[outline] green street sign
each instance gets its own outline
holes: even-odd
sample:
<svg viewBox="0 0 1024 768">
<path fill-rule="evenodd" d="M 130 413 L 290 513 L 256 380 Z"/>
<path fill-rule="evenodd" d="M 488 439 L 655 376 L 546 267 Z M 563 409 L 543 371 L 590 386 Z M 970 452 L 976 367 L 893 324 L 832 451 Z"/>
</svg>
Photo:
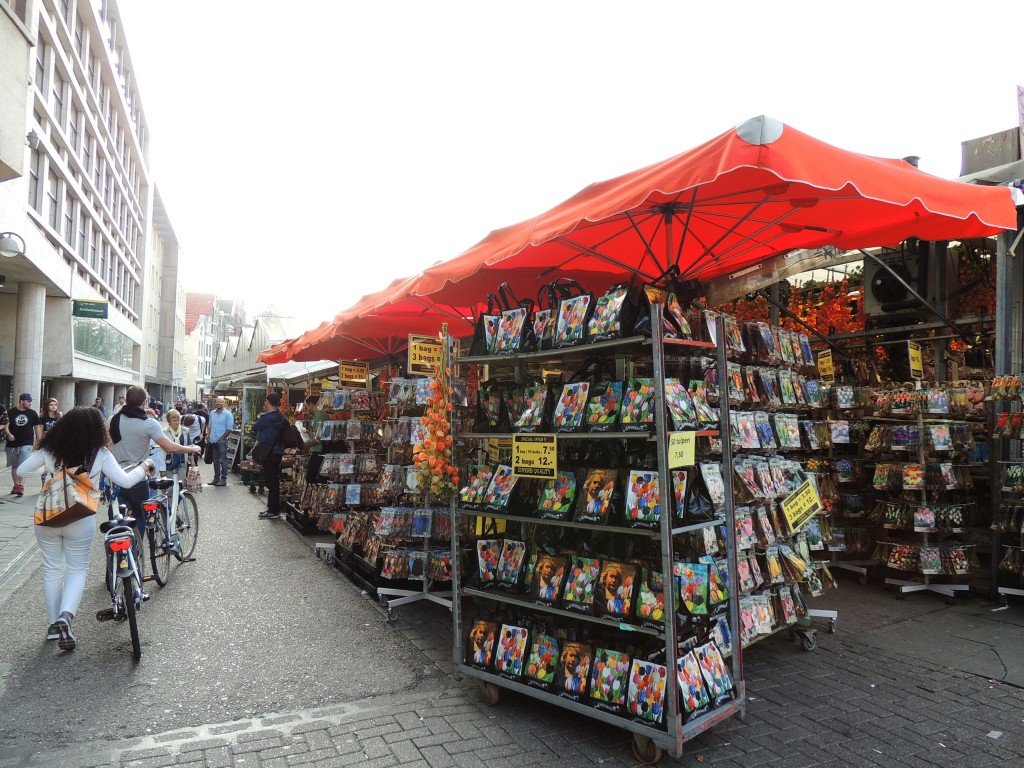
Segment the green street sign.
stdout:
<svg viewBox="0 0 1024 768">
<path fill-rule="evenodd" d="M 77 300 L 73 300 L 73 307 L 72 316 L 77 317 L 104 319 L 108 319 L 108 303 L 100 301 Z"/>
</svg>

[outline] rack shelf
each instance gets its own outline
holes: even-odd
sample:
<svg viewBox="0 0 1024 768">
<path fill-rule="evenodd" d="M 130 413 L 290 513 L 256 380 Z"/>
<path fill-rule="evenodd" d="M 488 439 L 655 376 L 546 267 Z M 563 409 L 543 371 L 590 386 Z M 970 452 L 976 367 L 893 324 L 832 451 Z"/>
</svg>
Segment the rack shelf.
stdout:
<svg viewBox="0 0 1024 768">
<path fill-rule="evenodd" d="M 535 352 L 523 352 L 505 355 L 488 355 L 462 356 L 458 358 L 458 363 L 497 365 L 505 365 L 538 360 L 550 360 L 573 356 L 585 355 L 594 350 L 606 350 L 635 347 L 639 346 L 644 342 L 650 340 L 642 336 L 633 336 L 625 338 Z"/>
<path fill-rule="evenodd" d="M 505 603 L 533 611 L 538 611 L 560 616 L 569 619 L 580 620 L 619 630 L 650 635 L 656 637 L 664 637 L 664 632 L 656 629 L 631 624 L 608 618 L 573 612 L 539 603 L 496 590 L 482 590 L 464 586 L 461 591 L 462 595 Z"/>
<path fill-rule="evenodd" d="M 675 750 L 678 746 L 670 734 L 663 730 L 635 722 L 627 718 L 595 709 L 585 704 L 578 703 L 551 693 L 477 669 L 463 663 L 455 663 L 457 673 L 536 699 L 540 700 L 649 738 L 660 746 Z M 681 734 L 683 742 L 689 740 L 740 711 L 742 707 L 742 697 L 737 697 L 723 705 L 683 725 Z"/>
<path fill-rule="evenodd" d="M 481 517 L 520 523 L 546 525 L 550 526 L 588 530 L 600 533 L 607 533 L 638 536 L 650 538 L 658 538 L 661 534 L 660 528 L 652 530 L 622 526 L 613 526 L 564 520 L 551 520 L 527 516 L 513 515 L 485 510 L 475 510 L 463 508 L 457 508 L 457 513 L 462 516 L 473 517 Z M 672 535 L 677 535 L 718 525 L 724 524 L 725 520 L 721 517 L 717 517 L 711 520 L 672 528 Z"/>
<path fill-rule="evenodd" d="M 556 434 L 559 440 L 619 439 L 629 439 L 651 441 L 657 440 L 655 436 L 648 432 L 559 432 L 550 434 Z M 471 439 L 510 439 L 519 433 L 469 433 L 460 433 L 459 437 Z M 704 430 L 676 430 L 680 431 L 695 431 L 695 437 L 710 437 L 714 438 L 720 436 L 720 429 L 706 429 Z"/>
</svg>

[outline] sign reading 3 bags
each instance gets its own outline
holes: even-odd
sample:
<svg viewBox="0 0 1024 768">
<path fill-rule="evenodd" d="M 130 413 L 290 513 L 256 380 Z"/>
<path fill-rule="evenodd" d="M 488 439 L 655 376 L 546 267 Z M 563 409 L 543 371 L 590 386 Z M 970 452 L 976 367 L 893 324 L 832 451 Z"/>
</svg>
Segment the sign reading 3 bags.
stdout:
<svg viewBox="0 0 1024 768">
<path fill-rule="evenodd" d="M 409 375 L 433 375 L 435 366 L 440 362 L 442 354 L 442 343 L 435 337 L 410 334 L 408 344 L 408 353 L 407 370 Z"/>
<path fill-rule="evenodd" d="M 824 509 L 816 487 L 810 480 L 805 480 L 798 488 L 781 502 L 781 507 L 791 530 L 796 532 L 809 522 L 814 516 Z"/>
<path fill-rule="evenodd" d="M 369 364 L 353 361 L 341 360 L 339 366 L 339 385 L 354 385 L 367 387 L 369 378 Z"/>
<path fill-rule="evenodd" d="M 512 437 L 512 465 L 513 476 L 534 478 L 555 479 L 558 471 L 557 450 L 557 439 L 555 434 L 517 434 Z"/>
</svg>

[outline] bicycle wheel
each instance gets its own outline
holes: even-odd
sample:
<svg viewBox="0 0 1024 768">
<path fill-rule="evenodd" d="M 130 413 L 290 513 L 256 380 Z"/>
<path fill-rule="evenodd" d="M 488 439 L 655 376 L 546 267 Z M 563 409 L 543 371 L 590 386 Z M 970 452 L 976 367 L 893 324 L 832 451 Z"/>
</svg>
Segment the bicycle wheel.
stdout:
<svg viewBox="0 0 1024 768">
<path fill-rule="evenodd" d="M 185 561 L 192 556 L 196 547 L 199 527 L 199 519 L 197 503 L 192 493 L 187 492 L 180 495 L 177 511 L 177 529 L 180 545 L 180 553 L 175 553 L 179 560 Z"/>
<path fill-rule="evenodd" d="M 120 602 L 124 610 L 124 618 L 127 618 L 131 638 L 133 658 L 137 663 L 141 658 L 141 644 L 137 622 L 134 583 L 133 577 L 129 575 L 118 580 L 115 590 L 114 604 Z"/>
<path fill-rule="evenodd" d="M 150 560 L 156 582 L 161 587 L 165 586 L 171 576 L 171 549 L 169 545 L 169 538 L 166 525 L 166 510 L 163 505 L 160 505 L 154 525 L 147 530 L 147 535 Z"/>
</svg>

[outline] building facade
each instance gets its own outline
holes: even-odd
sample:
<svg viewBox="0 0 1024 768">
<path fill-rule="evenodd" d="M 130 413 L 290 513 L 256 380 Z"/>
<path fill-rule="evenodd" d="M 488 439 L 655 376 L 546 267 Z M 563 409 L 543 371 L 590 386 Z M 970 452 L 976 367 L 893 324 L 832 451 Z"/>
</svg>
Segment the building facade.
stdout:
<svg viewBox="0 0 1024 768">
<path fill-rule="evenodd" d="M 155 321 L 159 349 L 165 322 L 169 331 L 177 321 L 177 243 L 148 171 L 148 128 L 116 0 L 0 0 L 0 35 L 17 41 L 11 27 L 31 45 L 26 62 L 5 45 L 0 48 L 0 91 L 3 97 L 2 121 L 20 120 L 21 128 L 0 131 L 0 175 L 15 176 L 0 184 L 0 232 L 14 232 L 24 244 L 22 252 L 0 264 L 4 286 L 0 291 L 0 401 L 9 403 L 14 393 L 28 391 L 38 398 L 52 393 L 65 409 L 74 403 L 89 404 L 99 395 L 109 404 L 130 384 L 143 383 L 144 341 Z M 175 373 L 173 348 L 164 362 L 157 353 L 154 381 L 172 386 Z M 146 269 L 151 250 L 172 268 L 174 289 L 163 289 L 167 276 Z M 12 175 L 8 135 L 19 138 L 22 164 L 20 177 Z M 144 287 L 157 287 L 159 310 L 156 318 L 145 318 Z M 181 348 L 179 375 L 183 374 L 184 352 Z M 17 99 L 19 68 L 22 94 Z M 164 311 L 175 309 L 165 321 Z"/>
</svg>

